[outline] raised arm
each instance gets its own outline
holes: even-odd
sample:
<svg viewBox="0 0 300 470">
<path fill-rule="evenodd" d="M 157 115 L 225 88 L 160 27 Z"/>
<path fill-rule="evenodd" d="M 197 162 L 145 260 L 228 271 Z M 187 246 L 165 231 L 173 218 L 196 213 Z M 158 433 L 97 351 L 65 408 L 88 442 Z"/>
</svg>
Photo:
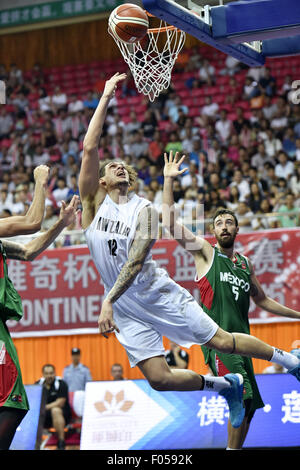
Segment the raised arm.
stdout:
<svg viewBox="0 0 300 470">
<path fill-rule="evenodd" d="M 162 208 L 162 221 L 163 225 L 170 233 L 175 240 L 193 255 L 204 254 L 205 258 L 212 256 L 213 250 L 210 244 L 202 238 L 194 234 L 182 224 L 180 224 L 177 220 L 173 194 L 173 182 L 175 178 L 183 174 L 187 169 L 179 170 L 179 169 L 185 157 L 184 156 L 179 159 L 179 155 L 177 151 L 174 158 L 171 150 L 169 157 L 165 153 L 164 156 L 165 163 L 164 168 L 163 203 Z"/>
<path fill-rule="evenodd" d="M 59 217 L 55 224 L 50 229 L 26 244 L 22 244 L 5 240 L 1 240 L 8 258 L 12 259 L 16 259 L 24 261 L 32 261 L 42 252 L 51 245 L 64 228 L 70 225 L 75 221 L 79 200 L 78 196 L 74 196 L 67 207 L 63 200 Z"/>
<path fill-rule="evenodd" d="M 120 272 L 114 285 L 103 302 L 101 312 L 98 320 L 99 330 L 105 336 L 105 332 L 110 332 L 115 329 L 119 331 L 117 326 L 113 320 L 113 304 L 130 286 L 142 268 L 145 260 L 149 252 L 157 239 L 158 231 L 158 213 L 150 206 L 146 206 L 139 214 L 135 237 L 130 249 L 127 262 L 124 265 Z"/>
<path fill-rule="evenodd" d="M 79 178 L 79 189 L 81 201 L 83 208 L 83 227 L 87 226 L 90 222 L 90 218 L 93 217 L 93 207 L 95 195 L 99 193 L 99 202 L 101 202 L 101 195 L 103 200 L 106 194 L 105 189 L 99 186 L 99 157 L 98 150 L 99 142 L 106 116 L 108 105 L 115 92 L 118 83 L 126 78 L 126 74 L 121 74 L 117 73 L 106 82 L 104 90 L 94 114 L 89 124 L 88 129 L 83 142 L 83 154 Z"/>
<path fill-rule="evenodd" d="M 49 168 L 45 165 L 41 165 L 34 169 L 35 188 L 33 200 L 27 213 L 25 216 L 16 216 L 0 219 L 0 237 L 14 237 L 12 236 L 31 234 L 40 230 L 42 221 L 44 216 L 46 192 L 46 189 L 49 176 Z"/>
</svg>

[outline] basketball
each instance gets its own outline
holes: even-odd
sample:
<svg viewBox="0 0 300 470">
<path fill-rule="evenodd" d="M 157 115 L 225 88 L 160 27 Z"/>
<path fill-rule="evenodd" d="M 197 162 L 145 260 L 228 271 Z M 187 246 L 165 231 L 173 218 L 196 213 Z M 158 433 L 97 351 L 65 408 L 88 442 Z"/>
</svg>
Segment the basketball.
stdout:
<svg viewBox="0 0 300 470">
<path fill-rule="evenodd" d="M 140 7 L 134 4 L 126 3 L 114 9 L 111 14 L 108 22 L 109 30 L 115 38 L 122 42 L 129 43 L 134 43 L 139 41 L 146 35 L 149 25 L 148 17 L 145 11 Z"/>
</svg>

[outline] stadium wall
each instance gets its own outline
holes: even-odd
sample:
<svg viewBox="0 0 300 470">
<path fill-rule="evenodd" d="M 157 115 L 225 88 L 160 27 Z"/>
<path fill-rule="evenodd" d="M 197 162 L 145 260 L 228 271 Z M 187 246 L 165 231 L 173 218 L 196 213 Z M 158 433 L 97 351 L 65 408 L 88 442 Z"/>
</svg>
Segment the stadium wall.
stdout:
<svg viewBox="0 0 300 470">
<path fill-rule="evenodd" d="M 95 61 L 119 58 L 121 57 L 120 52 L 115 43 L 107 31 L 107 18 L 98 20 L 87 21 L 86 18 L 82 18 L 81 22 L 62 26 L 48 27 L 44 24 L 40 24 L 38 29 L 31 29 L 27 31 L 15 32 L 11 34 L 0 35 L 0 62 L 8 67 L 11 63 L 15 63 L 24 71 L 30 70 L 37 61 L 44 67 L 57 67 L 65 65 L 75 65 Z M 195 38 L 187 36 L 185 46 L 189 47 L 197 43 Z"/>
</svg>

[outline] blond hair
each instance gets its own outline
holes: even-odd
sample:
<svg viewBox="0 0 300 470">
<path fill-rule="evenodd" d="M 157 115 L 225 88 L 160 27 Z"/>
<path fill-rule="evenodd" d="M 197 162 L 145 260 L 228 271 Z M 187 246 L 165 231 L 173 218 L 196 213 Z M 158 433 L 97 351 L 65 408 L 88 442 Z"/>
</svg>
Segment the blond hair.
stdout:
<svg viewBox="0 0 300 470">
<path fill-rule="evenodd" d="M 133 167 L 129 165 L 125 164 L 124 166 L 127 171 L 129 175 L 129 185 L 131 188 L 135 182 L 137 177 L 137 173 Z M 105 176 L 105 169 L 108 164 L 111 163 L 112 160 L 107 159 L 105 160 L 100 162 L 99 167 L 99 178 L 101 178 Z"/>
</svg>

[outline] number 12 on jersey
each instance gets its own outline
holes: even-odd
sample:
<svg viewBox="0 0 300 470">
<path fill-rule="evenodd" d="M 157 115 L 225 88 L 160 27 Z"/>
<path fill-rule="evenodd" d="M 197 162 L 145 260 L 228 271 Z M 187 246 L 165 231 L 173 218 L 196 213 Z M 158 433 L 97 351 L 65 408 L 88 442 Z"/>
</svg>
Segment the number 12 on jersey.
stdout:
<svg viewBox="0 0 300 470">
<path fill-rule="evenodd" d="M 114 239 L 110 240 L 108 240 L 108 243 L 110 255 L 115 256 L 117 256 L 117 241 Z"/>
</svg>

